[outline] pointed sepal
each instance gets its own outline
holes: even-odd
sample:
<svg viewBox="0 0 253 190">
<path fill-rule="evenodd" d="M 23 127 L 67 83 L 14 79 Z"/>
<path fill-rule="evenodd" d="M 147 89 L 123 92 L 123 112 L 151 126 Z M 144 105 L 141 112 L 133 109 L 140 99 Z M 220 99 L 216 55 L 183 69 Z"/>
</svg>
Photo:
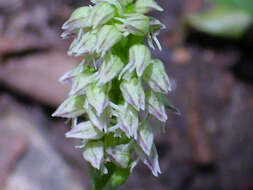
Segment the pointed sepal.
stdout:
<svg viewBox="0 0 253 190">
<path fill-rule="evenodd" d="M 71 96 L 61 104 L 58 108 L 52 115 L 54 117 L 72 118 L 78 117 L 79 116 L 85 113 L 85 110 L 83 109 L 84 101 L 84 97 L 82 96 Z"/>
<path fill-rule="evenodd" d="M 151 10 L 162 11 L 164 10 L 154 1 L 156 0 L 137 0 L 135 4 L 135 12 L 144 14 L 150 12 Z"/>
<path fill-rule="evenodd" d="M 138 139 L 137 141 L 140 146 L 144 152 L 148 155 L 150 155 L 153 144 L 154 139 L 154 135 L 152 129 L 150 125 L 146 120 L 139 128 L 139 132 Z"/>
<path fill-rule="evenodd" d="M 87 122 L 82 122 L 76 125 L 68 132 L 67 132 L 65 136 L 68 138 L 86 139 L 92 140 L 101 139 L 103 137 L 103 133 L 96 128 L 90 121 L 85 121 Z"/>
<path fill-rule="evenodd" d="M 90 105 L 95 109 L 98 116 L 100 116 L 108 105 L 109 103 L 108 94 L 108 90 L 109 90 L 108 86 L 105 86 L 99 85 L 97 83 L 93 83 L 88 86 L 86 94 L 87 98 L 87 99 Z"/>
<path fill-rule="evenodd" d="M 165 94 L 172 90 L 172 85 L 166 72 L 163 63 L 158 59 L 154 59 L 156 60 L 152 60 L 150 65 L 148 67 L 144 73 L 143 77 L 146 82 L 147 82 L 151 89 L 157 92 Z"/>
<path fill-rule="evenodd" d="M 93 167 L 99 170 L 100 169 L 104 159 L 104 145 L 102 141 L 91 141 L 87 143 L 83 151 L 83 155 L 84 159 L 90 163 Z"/>
<path fill-rule="evenodd" d="M 137 78 L 133 77 L 128 81 L 123 81 L 120 86 L 121 91 L 124 98 L 126 102 L 133 106 L 138 112 L 140 109 L 145 110 L 145 94 L 142 85 L 141 80 Z"/>
<path fill-rule="evenodd" d="M 148 112 L 153 115 L 159 120 L 163 122 L 166 122 L 168 118 L 165 110 L 165 106 L 163 104 L 159 99 L 156 93 L 151 90 L 150 90 L 146 93 L 147 101 L 146 99 L 147 103 Z"/>
</svg>

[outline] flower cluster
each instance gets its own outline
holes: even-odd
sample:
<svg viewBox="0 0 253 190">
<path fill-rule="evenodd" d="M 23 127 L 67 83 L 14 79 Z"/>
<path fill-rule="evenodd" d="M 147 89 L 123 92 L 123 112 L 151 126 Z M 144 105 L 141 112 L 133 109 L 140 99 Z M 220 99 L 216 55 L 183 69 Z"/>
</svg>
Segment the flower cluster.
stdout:
<svg viewBox="0 0 253 190">
<path fill-rule="evenodd" d="M 60 78 L 60 82 L 72 82 L 72 88 L 69 94 L 69 98 L 63 102 L 53 115 L 60 117 L 71 119 L 72 123 L 72 128 L 65 137 L 81 139 L 81 145 L 77 147 L 83 149 L 83 157 L 95 168 L 105 174 L 109 172 L 105 164 L 111 162 L 119 167 L 133 169 L 140 160 L 149 167 L 155 176 L 161 173 L 158 160 L 158 156 L 156 148 L 154 144 L 154 136 L 150 122 L 153 117 L 162 122 L 166 122 L 167 116 L 165 108 L 164 97 L 171 89 L 171 82 L 166 73 L 164 65 L 160 60 L 151 58 L 151 54 L 149 49 L 144 43 L 145 39 L 148 45 L 152 48 L 156 46 L 161 49 L 157 36 L 164 25 L 154 18 L 143 15 L 153 9 L 160 11 L 164 10 L 153 0 L 138 0 L 134 2 L 133 0 L 90 0 L 95 5 L 82 7 L 75 10 L 67 22 L 63 25 L 62 29 L 66 31 L 62 34 L 63 39 L 74 35 L 74 39 L 67 54 L 74 56 L 83 56 L 83 61 L 79 64 L 71 71 L 67 73 Z M 174 109 L 173 105 L 167 104 L 169 108 Z M 88 121 L 85 121 L 84 116 L 88 117 Z"/>
</svg>

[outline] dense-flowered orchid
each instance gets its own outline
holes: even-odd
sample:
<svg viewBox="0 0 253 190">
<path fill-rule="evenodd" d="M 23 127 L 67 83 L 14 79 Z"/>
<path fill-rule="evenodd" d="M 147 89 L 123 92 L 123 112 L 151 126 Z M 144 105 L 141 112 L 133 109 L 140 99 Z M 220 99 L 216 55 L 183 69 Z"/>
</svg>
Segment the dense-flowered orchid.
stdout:
<svg viewBox="0 0 253 190">
<path fill-rule="evenodd" d="M 67 54 L 74 56 L 83 56 L 83 60 L 72 70 L 68 72 L 60 78 L 60 82 L 72 82 L 72 88 L 69 94 L 69 98 L 57 109 L 53 116 L 72 119 L 72 129 L 66 133 L 66 137 L 80 139 L 82 144 L 77 147 L 82 149 L 84 159 L 88 161 L 92 169 L 89 170 L 93 181 L 93 189 L 101 190 L 105 187 L 111 190 L 115 189 L 125 181 L 130 173 L 140 160 L 147 165 L 156 177 L 161 172 L 158 160 L 158 154 L 155 146 L 153 129 L 158 127 L 150 125 L 150 118 L 155 118 L 161 122 L 167 122 L 166 107 L 179 114 L 177 109 L 169 102 L 164 99 L 165 95 L 169 93 L 172 89 L 171 81 L 167 75 L 162 61 L 151 58 L 151 53 L 145 42 L 154 49 L 154 42 L 161 51 L 161 46 L 157 38 L 160 31 L 166 27 L 155 18 L 144 15 L 152 10 L 164 11 L 154 0 L 90 0 L 94 4 L 76 9 L 62 28 L 65 32 L 61 35 L 64 39 L 74 35 L 74 39 Z"/>
</svg>

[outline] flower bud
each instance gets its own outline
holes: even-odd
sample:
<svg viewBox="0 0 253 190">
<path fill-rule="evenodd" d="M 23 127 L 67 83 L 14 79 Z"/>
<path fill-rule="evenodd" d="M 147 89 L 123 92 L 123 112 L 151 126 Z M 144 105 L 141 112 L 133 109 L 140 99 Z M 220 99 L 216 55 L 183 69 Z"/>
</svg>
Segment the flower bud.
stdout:
<svg viewBox="0 0 253 190">
<path fill-rule="evenodd" d="M 120 86 L 121 91 L 126 102 L 133 106 L 138 112 L 140 109 L 145 110 L 145 95 L 144 91 L 142 87 L 141 80 L 138 80 L 137 78 L 133 78 L 128 81 L 123 81 Z"/>
<path fill-rule="evenodd" d="M 133 45 L 129 50 L 129 62 L 124 68 L 121 72 L 119 76 L 119 79 L 123 76 L 124 79 L 128 81 L 131 76 L 133 71 L 136 69 L 137 76 L 140 77 L 141 77 L 143 73 L 150 63 L 151 55 L 150 51 L 149 50 L 145 45 L 137 44 L 138 45 Z"/>
<path fill-rule="evenodd" d="M 144 152 L 148 155 L 150 155 L 151 150 L 153 143 L 154 139 L 154 135 L 152 130 L 148 122 L 146 120 L 141 126 L 140 128 L 139 126 L 139 134 L 138 139 L 137 141 L 140 146 Z"/>
<path fill-rule="evenodd" d="M 96 83 L 93 83 L 88 86 L 86 94 L 87 98 L 87 99 L 90 105 L 95 109 L 98 116 L 100 116 L 107 106 L 109 102 L 108 97 L 108 88 L 107 86 L 103 86 L 99 85 Z"/>
<path fill-rule="evenodd" d="M 159 164 L 158 155 L 155 145 L 153 143 L 151 150 L 150 155 L 146 155 L 138 146 L 135 146 L 135 150 L 140 159 L 142 160 L 144 164 L 148 166 L 148 168 L 152 171 L 153 175 L 157 177 L 159 173 L 160 175 L 161 173 L 161 172 Z"/>
<path fill-rule="evenodd" d="M 103 85 L 110 81 L 118 75 L 122 69 L 124 65 L 120 58 L 118 56 L 114 55 L 110 55 L 106 57 L 105 58 L 99 70 L 99 80 L 98 84 L 102 84 Z"/>
<path fill-rule="evenodd" d="M 68 56 L 69 55 L 79 56 L 84 55 L 88 53 L 93 52 L 96 42 L 96 33 L 94 32 L 88 32 L 84 34 L 83 34 L 80 40 L 78 41 L 74 41 L 70 48 L 68 52 Z"/>
<path fill-rule="evenodd" d="M 97 77 L 96 73 L 94 73 L 88 70 L 86 70 L 86 71 L 78 75 L 74 80 L 74 82 L 71 90 L 69 94 L 71 95 L 80 94 L 84 94 L 85 91 L 89 84 L 95 81 Z"/>
<path fill-rule="evenodd" d="M 144 45 L 135 45 L 131 47 L 129 51 L 130 57 L 129 56 L 130 61 L 129 61 L 131 65 L 135 65 L 136 69 L 136 70 L 138 77 L 141 77 L 143 73 L 150 63 L 151 55 L 151 54 L 148 48 Z"/>
<path fill-rule="evenodd" d="M 128 149 L 128 143 L 127 145 L 123 144 L 124 145 L 113 146 L 115 147 L 109 147 L 106 151 L 107 154 L 114 163 L 123 168 L 127 168 L 130 160 L 130 153 Z"/>
<path fill-rule="evenodd" d="M 115 18 L 118 20 L 122 22 L 124 26 L 123 29 L 126 32 L 130 34 L 132 34 L 138 36 L 143 36 L 147 34 L 148 34 L 149 30 L 149 17 L 145 16 L 141 14 L 135 13 L 131 14 L 124 15 L 127 17 L 125 18 Z"/>
<path fill-rule="evenodd" d="M 135 12 L 144 14 L 150 12 L 152 10 L 163 11 L 163 9 L 153 0 L 137 0 L 135 4 Z"/>
<path fill-rule="evenodd" d="M 169 79 L 167 75 L 163 64 L 160 60 L 156 59 L 154 60 L 152 60 L 152 62 L 150 66 L 148 67 L 144 73 L 143 77 L 144 79 L 154 91 L 159 92 L 165 94 L 172 90 L 172 87 Z"/>
<path fill-rule="evenodd" d="M 89 106 L 85 106 L 85 110 L 89 118 L 89 119 L 95 127 L 101 131 L 107 131 L 107 121 L 108 115 L 106 111 L 106 109 L 101 116 L 98 116 L 95 111 L 92 107 L 88 105 Z"/>
<path fill-rule="evenodd" d="M 87 122 L 82 122 L 77 125 L 74 126 L 70 131 L 66 133 L 66 137 L 69 138 L 86 139 L 92 140 L 101 139 L 103 137 L 103 133 L 100 131 L 95 127 L 94 127 L 90 121 L 85 121 Z"/>
<path fill-rule="evenodd" d="M 121 32 L 117 30 L 117 28 L 111 25 L 104 25 L 98 32 L 97 36 L 97 40 L 95 48 L 95 52 L 103 54 L 101 55 L 104 56 L 106 52 L 114 46 L 120 40 L 122 36 Z"/>
<path fill-rule="evenodd" d="M 104 145 L 102 141 L 90 141 L 92 142 L 88 142 L 84 149 L 83 154 L 84 159 L 88 161 L 94 168 L 99 169 L 100 169 L 104 159 Z"/>
<path fill-rule="evenodd" d="M 154 115 L 157 119 L 163 122 L 166 122 L 167 120 L 167 115 L 165 110 L 165 106 L 160 102 L 158 97 L 157 97 L 156 93 L 151 90 L 146 93 L 147 99 L 148 110 L 150 114 Z"/>
<path fill-rule="evenodd" d="M 93 7 L 89 21 L 90 25 L 92 25 L 94 29 L 95 28 L 100 25 L 102 25 L 104 24 L 113 18 L 115 14 L 115 10 L 113 6 L 106 2 L 102 2 L 97 4 Z"/>
<path fill-rule="evenodd" d="M 71 35 L 77 33 L 77 29 L 85 28 L 89 27 L 89 24 L 88 19 L 90 15 L 91 11 L 91 8 L 86 6 L 85 7 L 81 7 L 75 10 L 71 16 L 68 21 L 66 21 L 62 27 L 63 30 L 65 30 L 61 36 L 64 39 L 68 38 Z"/>
<path fill-rule="evenodd" d="M 130 106 L 129 107 L 126 103 L 125 106 L 119 106 L 119 109 L 118 124 L 121 130 L 124 131 L 127 137 L 134 137 L 136 140 L 137 138 L 137 134 L 139 122 L 138 113 L 135 109 Z"/>
<path fill-rule="evenodd" d="M 75 10 L 72 14 L 68 21 L 66 21 L 62 27 L 62 29 L 67 30 L 65 29 L 74 28 L 82 28 L 86 26 L 88 26 L 87 18 L 89 17 L 91 12 L 91 8 L 87 6 L 83 6 L 85 7 L 81 7 Z"/>
<path fill-rule="evenodd" d="M 79 64 L 75 67 L 75 68 L 68 72 L 63 75 L 59 80 L 61 83 L 73 82 L 72 81 L 74 78 L 85 70 L 84 61 L 84 60 Z"/>
<path fill-rule="evenodd" d="M 79 116 L 85 113 L 85 110 L 83 109 L 84 101 L 84 97 L 82 96 L 72 96 L 70 97 L 62 103 L 59 107 L 52 115 L 54 117 L 72 118 L 78 117 Z"/>
</svg>

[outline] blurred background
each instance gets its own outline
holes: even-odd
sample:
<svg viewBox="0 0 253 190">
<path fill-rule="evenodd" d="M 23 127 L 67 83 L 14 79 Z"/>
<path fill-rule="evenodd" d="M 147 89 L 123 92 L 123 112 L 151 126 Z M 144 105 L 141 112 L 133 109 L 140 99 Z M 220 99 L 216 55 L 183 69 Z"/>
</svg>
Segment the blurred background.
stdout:
<svg viewBox="0 0 253 190">
<path fill-rule="evenodd" d="M 160 158 L 160 162 L 163 173 L 159 178 L 153 177 L 150 171 L 142 164 L 137 167 L 121 190 L 240 190 L 253 190 L 253 51 L 253 32 L 252 28 L 253 10 L 253 0 L 215 0 L 211 1 L 193 0 L 156 0 L 166 10 L 162 13 L 150 13 L 159 19 L 168 27 L 159 35 L 163 46 L 163 51 L 153 51 L 153 55 L 163 60 L 166 65 L 169 76 L 176 81 L 176 89 L 169 96 L 170 100 L 180 109 L 183 115 L 179 116 L 168 113 L 169 119 L 166 125 L 166 134 L 157 134 L 156 141 Z M 65 139 L 64 134 L 69 128 L 62 120 L 50 117 L 55 108 L 67 97 L 69 86 L 58 83 L 58 78 L 76 64 L 79 60 L 65 55 L 71 40 L 64 41 L 59 38 L 61 31 L 60 27 L 69 16 L 73 10 L 79 6 L 89 4 L 88 0 L 0 0 L 0 190 L 89 190 L 89 183 L 86 166 L 80 151 L 75 149 L 76 141 Z"/>
</svg>

